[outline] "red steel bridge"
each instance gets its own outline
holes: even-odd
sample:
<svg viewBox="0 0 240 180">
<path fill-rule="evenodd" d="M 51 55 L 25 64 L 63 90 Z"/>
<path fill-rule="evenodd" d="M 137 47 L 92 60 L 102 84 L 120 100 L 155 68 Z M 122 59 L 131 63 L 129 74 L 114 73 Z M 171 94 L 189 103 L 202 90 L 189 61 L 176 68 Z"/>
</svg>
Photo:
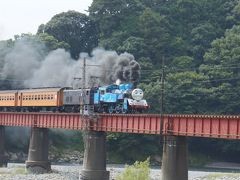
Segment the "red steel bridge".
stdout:
<svg viewBox="0 0 240 180">
<path fill-rule="evenodd" d="M 0 125 L 5 126 L 22 126 L 27 127 L 50 128 L 57 128 L 77 130 L 81 130 L 87 128 L 94 131 L 117 132 L 126 133 L 149 134 L 158 134 L 180 136 L 204 137 L 211 138 L 236 139 L 240 139 L 240 116 L 228 116 L 206 115 L 165 115 L 160 119 L 160 115 L 152 114 L 99 114 L 89 119 L 88 117 L 82 118 L 80 117 L 79 113 L 40 113 L 18 112 L 0 112 Z"/>
<path fill-rule="evenodd" d="M 48 157 L 48 128 L 58 128 L 74 130 L 86 130 L 84 134 L 85 144 L 83 167 L 81 171 L 80 179 L 109 180 L 109 171 L 106 170 L 106 132 L 111 132 L 160 135 L 165 135 L 163 144 L 162 165 L 162 180 L 188 180 L 188 163 L 187 136 L 194 137 L 216 138 L 227 139 L 240 139 L 240 116 L 195 115 L 164 115 L 162 116 L 154 114 L 97 114 L 93 116 L 86 116 L 82 117 L 79 113 L 52 113 L 8 112 L 0 112 L 0 166 L 7 166 L 7 158 L 4 154 L 4 140 L 5 126 L 14 126 L 31 127 L 31 133 L 30 138 L 28 158 L 26 162 L 26 170 L 32 173 L 39 173 L 39 167 L 42 174 L 51 170 L 51 166 Z"/>
</svg>

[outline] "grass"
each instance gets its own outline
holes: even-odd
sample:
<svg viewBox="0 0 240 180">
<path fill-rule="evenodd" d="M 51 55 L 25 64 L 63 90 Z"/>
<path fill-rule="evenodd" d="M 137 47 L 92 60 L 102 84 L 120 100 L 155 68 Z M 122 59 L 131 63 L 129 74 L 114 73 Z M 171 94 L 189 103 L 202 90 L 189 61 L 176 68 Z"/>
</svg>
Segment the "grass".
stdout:
<svg viewBox="0 0 240 180">
<path fill-rule="evenodd" d="M 12 167 L 11 170 L 5 170 L 3 169 L 0 171 L 0 175 L 8 175 L 12 176 L 22 174 L 22 175 L 26 175 L 27 173 L 25 169 L 25 167 Z"/>
<path fill-rule="evenodd" d="M 25 174 L 23 175 L 27 174 L 25 167 L 21 167 L 14 169 L 13 175 L 14 173 L 14 175 L 19 174 Z"/>
<path fill-rule="evenodd" d="M 209 180 L 218 180 L 219 178 L 223 179 L 228 178 L 239 178 L 240 176 L 240 174 L 238 173 L 226 173 L 222 174 L 224 173 L 218 174 L 219 173 L 215 174 L 211 174 L 204 177 L 204 179 Z"/>
</svg>

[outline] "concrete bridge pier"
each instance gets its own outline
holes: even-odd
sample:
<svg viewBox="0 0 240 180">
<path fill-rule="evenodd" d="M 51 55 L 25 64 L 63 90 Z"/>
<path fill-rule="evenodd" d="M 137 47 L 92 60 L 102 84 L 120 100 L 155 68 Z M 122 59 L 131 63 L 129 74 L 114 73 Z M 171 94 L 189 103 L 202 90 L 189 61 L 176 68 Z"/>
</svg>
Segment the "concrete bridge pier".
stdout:
<svg viewBox="0 0 240 180">
<path fill-rule="evenodd" d="M 51 166 L 49 161 L 48 160 L 48 136 L 48 129 L 44 128 L 32 128 L 31 131 L 30 141 L 29 148 L 28 158 L 26 162 L 26 168 L 29 173 L 32 173 L 37 174 L 49 172 L 51 170 Z"/>
<path fill-rule="evenodd" d="M 85 147 L 83 164 L 83 168 L 81 172 L 80 173 L 79 179 L 82 180 L 109 180 L 109 171 L 106 171 L 106 133 L 104 132 L 86 131 L 83 136 L 84 140 Z"/>
<path fill-rule="evenodd" d="M 5 128 L 4 126 L 0 126 L 0 167 L 7 167 L 7 156 L 4 155 L 5 149 Z"/>
<path fill-rule="evenodd" d="M 163 146 L 162 166 L 162 180 L 188 180 L 188 157 L 187 142 L 187 138 L 178 136 L 177 137 L 171 136 L 166 136 L 165 138 L 165 142 Z"/>
</svg>

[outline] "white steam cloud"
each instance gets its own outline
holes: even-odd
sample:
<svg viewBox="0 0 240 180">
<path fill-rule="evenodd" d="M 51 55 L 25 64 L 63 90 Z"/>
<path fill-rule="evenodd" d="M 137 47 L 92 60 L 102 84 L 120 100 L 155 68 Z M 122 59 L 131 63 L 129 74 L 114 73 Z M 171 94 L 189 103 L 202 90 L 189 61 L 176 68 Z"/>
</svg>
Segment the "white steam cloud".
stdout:
<svg viewBox="0 0 240 180">
<path fill-rule="evenodd" d="M 83 64 L 83 57 L 86 57 L 86 81 L 88 86 L 108 84 L 114 83 L 118 79 L 124 82 L 131 82 L 136 83 L 140 76 L 140 65 L 135 61 L 134 56 L 128 53 L 123 53 L 119 55 L 114 51 L 107 51 L 103 49 L 94 49 L 90 57 L 84 53 L 80 54 L 80 58 L 77 60 L 73 60 L 68 52 L 62 49 L 59 49 L 52 51 L 46 55 L 44 49 L 44 45 L 37 44 L 24 39 L 17 41 L 12 49 L 5 57 L 1 63 L 2 65 L 2 77 L 7 80 L 15 80 L 11 82 L 12 88 L 25 88 L 48 87 L 60 87 L 81 86 L 81 80 L 73 80 L 75 79 L 82 78 Z"/>
</svg>

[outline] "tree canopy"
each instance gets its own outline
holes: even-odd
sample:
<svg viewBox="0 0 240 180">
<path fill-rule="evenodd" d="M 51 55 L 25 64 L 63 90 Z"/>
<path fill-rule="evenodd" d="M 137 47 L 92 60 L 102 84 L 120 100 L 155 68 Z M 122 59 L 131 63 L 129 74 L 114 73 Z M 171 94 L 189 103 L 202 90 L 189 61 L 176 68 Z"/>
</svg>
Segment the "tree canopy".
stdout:
<svg viewBox="0 0 240 180">
<path fill-rule="evenodd" d="M 40 25 L 38 30 L 38 34 L 45 33 L 46 33 L 52 36 L 59 41 L 67 43 L 70 47 L 70 51 L 73 58 L 77 59 L 79 57 L 79 53 L 82 52 L 86 52 L 91 53 L 92 49 L 96 47 L 98 43 L 98 31 L 97 27 L 93 21 L 86 15 L 75 11 L 67 11 L 69 12 L 64 12 L 56 15 L 48 22 L 44 25 Z M 67 45 L 62 45 L 65 46 Z"/>
</svg>

